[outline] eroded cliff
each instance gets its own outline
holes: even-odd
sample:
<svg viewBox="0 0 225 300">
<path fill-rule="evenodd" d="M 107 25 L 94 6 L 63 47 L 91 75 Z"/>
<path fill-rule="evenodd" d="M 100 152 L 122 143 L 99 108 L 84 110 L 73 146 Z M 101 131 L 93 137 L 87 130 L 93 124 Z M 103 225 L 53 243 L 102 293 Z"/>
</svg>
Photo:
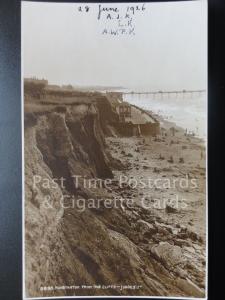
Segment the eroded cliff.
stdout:
<svg viewBox="0 0 225 300">
<path fill-rule="evenodd" d="M 155 224 L 156 219 L 139 206 L 132 210 L 125 206 L 105 208 L 99 200 L 99 207 L 87 207 L 82 211 L 68 205 L 62 205 L 59 200 L 65 196 L 72 197 L 75 201 L 81 197 L 87 200 L 91 198 L 95 200 L 112 197 L 110 189 L 102 188 L 93 189 L 85 187 L 79 178 L 77 185 L 72 175 L 79 175 L 86 178 L 113 178 L 113 168 L 122 167 L 122 163 L 112 157 L 105 143 L 105 134 L 111 135 L 111 131 L 105 119 L 115 118 L 114 113 L 108 103 L 105 109 L 101 99 L 101 102 L 59 106 L 54 106 L 49 110 L 25 114 L 25 255 L 25 263 L 26 293 L 28 297 L 43 296 L 78 295 L 125 295 L 202 296 L 201 290 L 194 285 L 186 291 L 184 285 L 176 281 L 177 275 L 171 271 L 178 266 L 182 267 L 185 263 L 177 246 L 164 246 L 168 251 L 170 266 L 161 263 L 154 252 L 158 253 L 160 248 L 142 247 L 157 231 Z M 34 176 L 47 179 L 51 182 L 55 178 L 66 178 L 63 188 L 56 180 L 55 186 L 44 184 L 42 180 L 34 185 Z M 72 286 L 87 285 L 92 286 L 98 284 L 108 286 L 104 289 L 68 288 Z M 135 289 L 118 289 L 111 285 L 140 286 Z M 42 287 L 53 287 L 53 290 L 42 290 Z M 107 118 L 103 117 L 103 113 L 107 113 Z M 68 286 L 64 290 L 61 286 Z"/>
</svg>

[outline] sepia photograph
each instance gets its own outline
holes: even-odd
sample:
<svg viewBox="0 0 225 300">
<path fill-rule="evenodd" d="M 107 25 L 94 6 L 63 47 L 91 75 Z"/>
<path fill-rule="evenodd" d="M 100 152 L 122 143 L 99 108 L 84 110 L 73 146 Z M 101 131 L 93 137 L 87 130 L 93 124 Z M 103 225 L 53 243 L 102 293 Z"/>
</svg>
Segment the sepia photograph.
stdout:
<svg viewBox="0 0 225 300">
<path fill-rule="evenodd" d="M 196 1 L 117 3 L 55 3 L 21 1 L 21 30 L 23 155 L 23 299 L 69 297 L 149 297 L 207 299 L 207 293 L 208 235 L 207 204 L 207 0 Z"/>
</svg>

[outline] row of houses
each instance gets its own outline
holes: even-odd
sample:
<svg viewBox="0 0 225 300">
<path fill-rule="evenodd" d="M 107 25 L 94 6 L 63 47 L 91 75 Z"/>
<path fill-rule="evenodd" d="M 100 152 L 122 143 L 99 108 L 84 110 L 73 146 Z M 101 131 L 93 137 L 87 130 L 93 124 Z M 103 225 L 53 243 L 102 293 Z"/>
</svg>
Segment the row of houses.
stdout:
<svg viewBox="0 0 225 300">
<path fill-rule="evenodd" d="M 43 99 L 47 98 L 50 99 L 67 98 L 78 97 L 83 95 L 84 93 L 83 92 L 72 89 L 71 86 L 65 86 L 61 87 L 57 85 L 49 85 L 47 80 L 41 79 L 30 78 L 26 79 L 25 77 L 24 84 L 24 91 L 25 95 L 30 96 L 36 99 Z"/>
</svg>

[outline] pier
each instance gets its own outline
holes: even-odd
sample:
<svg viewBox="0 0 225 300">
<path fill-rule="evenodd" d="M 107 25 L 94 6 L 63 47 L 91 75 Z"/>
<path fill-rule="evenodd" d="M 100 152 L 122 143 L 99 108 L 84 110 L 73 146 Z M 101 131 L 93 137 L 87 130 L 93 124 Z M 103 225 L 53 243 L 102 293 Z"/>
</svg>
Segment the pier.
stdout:
<svg viewBox="0 0 225 300">
<path fill-rule="evenodd" d="M 167 91 L 163 91 L 159 90 L 161 91 L 153 91 L 135 92 L 134 91 L 128 92 L 123 92 L 123 95 L 139 95 L 137 96 L 146 95 L 144 96 L 150 95 L 154 97 L 152 98 L 156 98 L 158 95 L 161 99 L 162 98 L 165 96 L 169 97 L 168 98 L 172 97 L 172 96 L 176 98 L 179 96 L 183 97 L 184 98 L 187 96 L 192 98 L 198 96 L 198 97 L 204 95 L 202 94 L 206 93 L 206 90 L 177 90 Z"/>
</svg>

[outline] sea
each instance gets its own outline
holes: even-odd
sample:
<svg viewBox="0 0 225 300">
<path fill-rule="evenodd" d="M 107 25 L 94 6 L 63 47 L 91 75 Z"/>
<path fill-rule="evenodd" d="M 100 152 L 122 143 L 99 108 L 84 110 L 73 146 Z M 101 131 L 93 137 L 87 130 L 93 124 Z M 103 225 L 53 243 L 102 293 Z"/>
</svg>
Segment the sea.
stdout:
<svg viewBox="0 0 225 300">
<path fill-rule="evenodd" d="M 207 97 L 204 91 L 200 96 L 195 92 L 192 96 L 188 93 L 184 95 L 180 94 L 176 96 L 173 94 L 168 95 L 168 94 L 161 95 L 161 94 L 154 95 L 144 94 L 123 94 L 123 100 L 142 108 L 150 111 L 161 116 L 165 119 L 169 121 L 174 122 L 177 126 L 181 127 L 189 133 L 194 133 L 198 137 L 203 138 L 206 142 L 207 134 Z"/>
</svg>

